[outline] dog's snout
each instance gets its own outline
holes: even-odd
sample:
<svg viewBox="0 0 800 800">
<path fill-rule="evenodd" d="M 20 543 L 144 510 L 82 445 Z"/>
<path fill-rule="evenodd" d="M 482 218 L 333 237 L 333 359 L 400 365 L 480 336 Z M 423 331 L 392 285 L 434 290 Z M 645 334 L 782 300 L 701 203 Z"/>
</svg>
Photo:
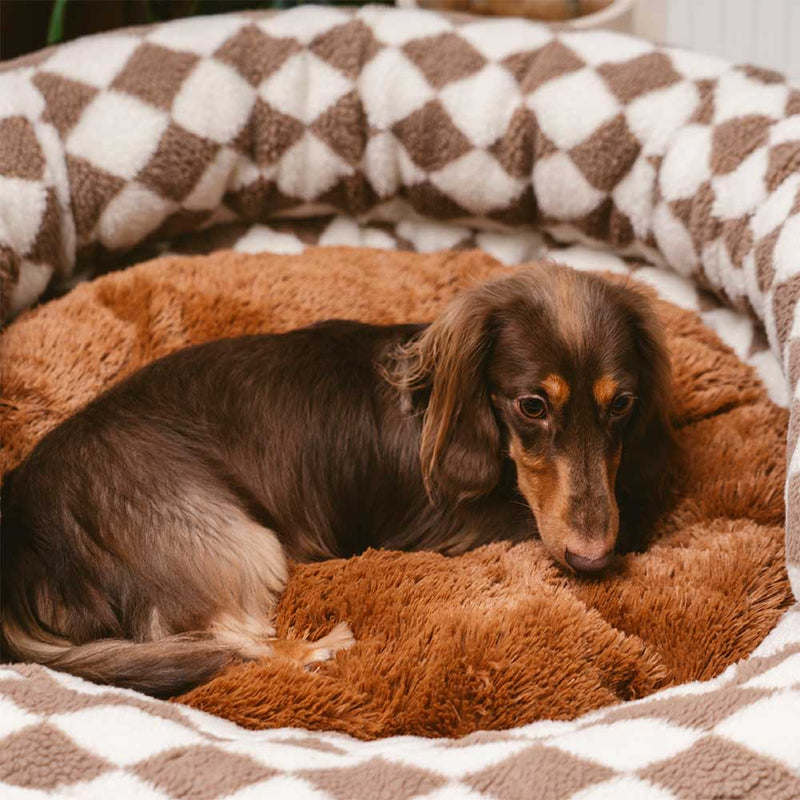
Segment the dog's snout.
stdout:
<svg viewBox="0 0 800 800">
<path fill-rule="evenodd" d="M 608 567 L 613 557 L 613 549 L 606 552 L 599 556 L 593 556 L 581 555 L 566 548 L 565 555 L 565 559 L 568 565 L 573 568 L 576 572 L 600 572 Z"/>
<path fill-rule="evenodd" d="M 597 491 L 589 494 L 573 496 L 570 504 L 571 508 L 570 519 L 572 528 L 577 531 L 594 532 L 608 531 L 616 526 L 615 514 L 616 508 L 614 499 L 610 492 L 607 494 Z"/>
</svg>

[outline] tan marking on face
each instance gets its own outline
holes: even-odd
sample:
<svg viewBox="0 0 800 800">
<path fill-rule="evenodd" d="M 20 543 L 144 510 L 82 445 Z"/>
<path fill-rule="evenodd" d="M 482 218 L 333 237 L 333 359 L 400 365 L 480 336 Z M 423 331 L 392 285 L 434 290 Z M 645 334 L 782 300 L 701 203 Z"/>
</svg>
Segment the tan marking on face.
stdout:
<svg viewBox="0 0 800 800">
<path fill-rule="evenodd" d="M 601 407 L 607 407 L 619 392 L 620 386 L 612 376 L 604 375 L 596 381 L 593 386 L 593 394 L 596 401 Z"/>
<path fill-rule="evenodd" d="M 519 489 L 533 512 L 543 543 L 552 556 L 563 565 L 565 545 L 570 529 L 566 521 L 567 517 L 569 496 L 569 462 L 564 458 L 550 459 L 541 457 L 525 452 L 520 442 L 516 437 L 511 437 L 509 453 L 517 468 L 517 480 Z"/>
<path fill-rule="evenodd" d="M 509 454 L 512 459 L 515 463 L 519 472 L 539 472 L 546 471 L 551 465 L 549 459 L 527 452 L 519 439 L 516 435 L 512 434 L 510 439 Z"/>
<path fill-rule="evenodd" d="M 555 373 L 551 373 L 542 380 L 541 384 L 547 393 L 548 397 L 552 404 L 558 408 L 562 407 L 568 400 L 570 395 L 570 388 L 567 382 L 559 375 Z"/>
<path fill-rule="evenodd" d="M 609 527 L 599 549 L 599 556 L 615 546 L 619 530 L 619 509 L 616 498 L 615 487 L 617 474 L 621 460 L 622 448 L 621 442 L 605 462 L 606 472 L 606 487 L 608 503 L 608 511 Z"/>
<path fill-rule="evenodd" d="M 609 527 L 604 537 L 590 544 L 576 533 L 569 521 L 571 487 L 570 476 L 570 461 L 564 457 L 551 459 L 526 453 L 517 437 L 511 437 L 509 454 L 516 464 L 518 487 L 534 514 L 541 539 L 547 550 L 556 561 L 566 567 L 565 554 L 566 549 L 584 554 L 596 549 L 598 557 L 614 546 L 617 537 L 619 514 L 614 488 L 621 457 L 621 445 L 605 462 L 605 469 L 600 478 L 606 480 L 606 494 L 609 504 Z"/>
</svg>

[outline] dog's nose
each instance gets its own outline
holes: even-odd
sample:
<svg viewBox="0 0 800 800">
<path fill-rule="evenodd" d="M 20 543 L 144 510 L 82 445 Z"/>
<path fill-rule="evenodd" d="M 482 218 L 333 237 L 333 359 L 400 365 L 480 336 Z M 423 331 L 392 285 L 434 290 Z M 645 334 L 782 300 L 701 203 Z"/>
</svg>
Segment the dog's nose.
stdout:
<svg viewBox="0 0 800 800">
<path fill-rule="evenodd" d="M 579 555 L 566 548 L 565 555 L 565 559 L 570 566 L 578 572 L 598 572 L 604 570 L 611 562 L 613 555 L 613 550 L 609 550 L 604 554 L 598 557 L 590 557 Z"/>
</svg>

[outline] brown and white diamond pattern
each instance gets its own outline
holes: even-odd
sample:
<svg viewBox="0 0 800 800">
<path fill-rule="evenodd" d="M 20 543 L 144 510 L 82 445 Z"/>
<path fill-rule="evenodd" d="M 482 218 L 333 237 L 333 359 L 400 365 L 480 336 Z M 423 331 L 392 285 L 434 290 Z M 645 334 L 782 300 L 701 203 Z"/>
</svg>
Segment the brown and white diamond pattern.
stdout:
<svg viewBox="0 0 800 800">
<path fill-rule="evenodd" d="M 649 45 L 612 34 L 564 35 L 556 41 L 545 27 L 504 20 L 456 26 L 445 18 L 411 10 L 391 14 L 369 9 L 355 19 L 342 10 L 300 10 L 251 22 L 243 17 L 224 17 L 210 26 L 194 20 L 165 24 L 145 34 L 110 37 L 96 74 L 68 48 L 68 58 L 60 50 L 41 66 L 43 73 L 108 91 L 92 99 L 67 142 L 67 151 L 106 173 L 136 183 L 112 208 L 96 233 L 106 248 L 130 246 L 131 240 L 158 229 L 158 220 L 178 212 L 181 192 L 197 175 L 169 176 L 164 167 L 183 152 L 203 179 L 202 189 L 189 205 L 194 212 L 224 196 L 238 211 L 280 211 L 298 204 L 341 197 L 389 197 L 401 186 L 415 211 L 472 217 L 503 208 L 520 196 L 529 178 L 522 169 L 516 175 L 496 151 L 524 107 L 538 112 L 539 136 L 553 152 L 540 154 L 533 179 L 544 215 L 560 219 L 591 215 L 604 202 L 607 188 L 628 170 L 637 148 L 634 140 L 613 176 L 600 171 L 603 138 L 616 144 L 628 134 L 619 104 L 641 102 L 643 93 L 662 90 L 680 77 L 664 54 L 654 53 Z M 360 108 L 373 135 L 350 143 L 342 141 L 343 113 L 357 116 Z M 256 162 L 225 148 L 236 134 L 266 128 L 266 136 L 243 137 Z M 150 206 L 140 222 L 127 231 L 123 222 L 127 208 Z M 558 189 L 567 179 L 576 186 L 571 205 Z M 95 148 L 87 132 L 100 118 L 101 141 Z M 117 164 L 109 154 L 115 142 L 124 153 Z M 636 191 L 617 193 L 634 208 Z M 575 97 L 590 97 L 592 101 L 576 112 Z M 220 184 L 227 176 L 234 188 L 233 197 Z M 149 168 L 140 162 L 150 153 L 158 160 Z M 439 146 L 430 146 L 430 130 L 438 131 Z M 353 176 L 363 156 L 365 176 Z M 271 202 L 253 202 L 253 194 L 267 195 Z M 334 187 L 348 181 L 349 190 L 336 194 Z M 353 181 L 370 184 L 354 194 Z M 705 74 L 692 62 L 690 75 Z M 251 198 L 235 198 L 237 186 Z M 348 42 L 358 39 L 358 48 L 348 50 Z M 165 185 L 178 187 L 165 196 Z"/>
<path fill-rule="evenodd" d="M 31 67 L 0 74 L 0 197 L 4 198 L 0 212 L 0 317 L 5 311 L 23 306 L 35 300 L 45 288 L 56 270 L 63 275 L 71 269 L 74 253 L 74 231 L 60 206 L 69 197 L 56 131 L 41 118 L 46 106 L 42 97 L 30 80 L 33 71 Z M 46 236 L 41 232 L 46 227 Z"/>
<path fill-rule="evenodd" d="M 350 12 L 301 8 L 286 14 L 177 21 L 149 30 L 91 39 L 83 56 L 82 43 L 59 49 L 38 66 L 34 79 L 47 99 L 46 113 L 63 137 L 68 158 L 80 162 L 85 181 L 105 187 L 90 203 L 91 217 L 75 220 L 79 250 L 97 241 L 107 250 L 124 249 L 147 237 L 207 224 L 221 201 L 250 220 L 314 205 L 396 219 L 399 213 L 523 222 L 535 212 L 534 191 L 544 223 L 569 221 L 595 239 L 611 219 L 621 244 L 650 237 L 645 199 L 653 185 L 657 158 L 671 127 L 679 126 L 700 100 L 692 82 L 721 72 L 715 60 L 655 51 L 649 44 L 610 33 L 564 34 L 556 39 L 546 27 L 502 19 L 458 25 L 443 17 L 414 10 Z M 656 228 L 679 263 L 696 264 L 697 256 L 672 207 L 662 204 L 655 212 Z M 723 124 L 735 109 L 728 97 L 757 81 L 741 75 L 714 110 Z M 771 86 L 768 98 L 753 100 L 764 113 L 776 113 L 785 87 Z M 745 180 L 760 162 L 719 180 Z"/>
<path fill-rule="evenodd" d="M 648 800 L 686 800 L 699 796 L 795 797 L 800 793 L 800 751 L 792 734 L 800 711 L 800 611 L 790 611 L 751 659 L 712 681 L 676 687 L 646 699 L 598 711 L 572 722 L 539 722 L 510 731 L 477 733 L 460 740 L 432 740 L 412 737 L 363 742 L 338 734 L 285 729 L 252 732 L 194 710 L 154 701 L 132 692 L 103 688 L 36 666 L 0 668 L 0 789 L 5 797 L 76 797 L 187 798 L 252 800 L 271 796 L 328 800 L 347 798 L 426 798 L 436 800 L 523 800 L 532 794 L 557 800 L 602 800 L 633 797 Z"/>
<path fill-rule="evenodd" d="M 671 264 L 687 274 L 699 270 L 733 304 L 753 308 L 760 314 L 772 315 L 763 297 L 775 278 L 775 245 L 780 235 L 788 237 L 794 232 L 788 219 L 797 199 L 796 165 L 798 148 L 797 125 L 792 117 L 785 118 L 792 95 L 786 85 L 765 85 L 742 69 L 723 74 L 712 93 L 714 124 L 708 119 L 684 126 L 676 135 L 661 165 L 653 223 L 657 242 Z M 742 109 L 743 98 L 749 99 L 752 112 L 731 116 Z M 773 345 L 777 345 L 777 330 L 770 330 Z M 768 90 L 763 95 L 758 91 L 762 87 Z"/>
</svg>

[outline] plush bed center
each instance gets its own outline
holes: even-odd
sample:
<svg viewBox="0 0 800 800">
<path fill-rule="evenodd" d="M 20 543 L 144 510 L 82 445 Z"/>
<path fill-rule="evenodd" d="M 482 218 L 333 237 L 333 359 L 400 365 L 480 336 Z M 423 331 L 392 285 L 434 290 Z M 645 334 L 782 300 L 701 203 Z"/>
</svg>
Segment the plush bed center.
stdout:
<svg viewBox="0 0 800 800">
<path fill-rule="evenodd" d="M 783 554 L 786 412 L 771 402 L 755 374 L 692 313 L 656 300 L 667 331 L 675 382 L 674 420 L 683 456 L 664 467 L 673 473 L 676 501 L 658 519 L 648 551 L 624 556 L 608 574 L 593 578 L 571 576 L 555 566 L 536 539 L 516 546 L 500 542 L 451 559 L 431 553 L 367 552 L 353 559 L 295 565 L 277 615 L 279 636 L 317 638 L 343 619 L 350 623 L 358 644 L 312 672 L 278 660 L 236 664 L 210 682 L 176 699 L 251 728 L 295 727 L 341 731 L 366 739 L 402 734 L 457 737 L 479 729 L 503 729 L 542 719 L 572 719 L 590 710 L 689 681 L 712 678 L 755 649 L 791 601 Z M 45 432 L 105 388 L 151 360 L 188 345 L 226 336 L 283 331 L 322 319 L 338 317 L 381 323 L 431 320 L 463 287 L 511 271 L 481 252 L 450 252 L 425 255 L 358 249 L 311 249 L 298 256 L 250 255 L 222 251 L 207 257 L 167 257 L 95 280 L 18 319 L 0 338 L 3 472 L 13 467 Z"/>
</svg>

